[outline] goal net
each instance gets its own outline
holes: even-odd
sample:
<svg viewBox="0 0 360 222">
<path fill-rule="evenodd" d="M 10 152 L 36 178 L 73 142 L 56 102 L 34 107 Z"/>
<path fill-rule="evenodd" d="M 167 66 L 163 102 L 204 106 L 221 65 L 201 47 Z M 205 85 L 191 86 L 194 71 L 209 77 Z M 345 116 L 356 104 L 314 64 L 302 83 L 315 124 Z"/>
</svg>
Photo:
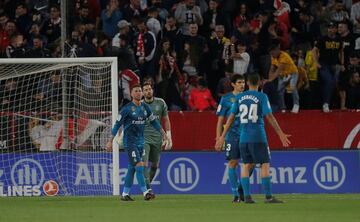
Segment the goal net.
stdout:
<svg viewBox="0 0 360 222">
<path fill-rule="evenodd" d="M 114 149 L 114 154 L 106 152 L 105 145 L 111 135 L 111 125 L 116 118 L 118 107 L 117 58 L 69 58 L 57 59 L 0 59 L 0 196 L 73 195 L 104 195 L 119 194 L 118 149 Z"/>
</svg>

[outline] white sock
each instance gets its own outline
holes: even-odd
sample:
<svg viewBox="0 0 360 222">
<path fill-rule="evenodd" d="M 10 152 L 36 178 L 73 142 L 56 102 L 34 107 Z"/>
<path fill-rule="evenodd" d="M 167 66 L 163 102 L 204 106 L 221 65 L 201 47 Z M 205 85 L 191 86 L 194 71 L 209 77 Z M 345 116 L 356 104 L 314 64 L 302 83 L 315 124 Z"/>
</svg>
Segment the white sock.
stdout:
<svg viewBox="0 0 360 222">
<path fill-rule="evenodd" d="M 143 193 L 144 196 L 151 191 L 151 189 L 149 189 L 147 190 Z"/>
</svg>

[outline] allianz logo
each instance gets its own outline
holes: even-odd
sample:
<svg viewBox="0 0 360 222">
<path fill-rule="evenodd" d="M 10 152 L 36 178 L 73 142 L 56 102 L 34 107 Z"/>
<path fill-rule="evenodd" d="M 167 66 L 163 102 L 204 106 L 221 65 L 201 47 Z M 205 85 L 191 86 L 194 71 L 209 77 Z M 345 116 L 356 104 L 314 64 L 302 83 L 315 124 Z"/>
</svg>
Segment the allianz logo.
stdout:
<svg viewBox="0 0 360 222">
<path fill-rule="evenodd" d="M 304 184 L 314 181 L 316 185 L 326 190 L 334 190 L 342 186 L 345 181 L 346 177 L 346 169 L 344 165 L 341 160 L 335 157 L 331 156 L 324 156 L 317 160 L 313 165 L 312 170 L 305 166 L 290 167 L 284 166 L 274 167 L 270 167 L 270 175 L 272 178 L 272 184 Z M 261 170 L 256 167 L 251 178 L 250 176 L 250 184 L 261 184 Z M 228 165 L 226 162 L 222 180 L 222 184 L 226 184 L 228 180 Z M 308 174 L 312 174 L 312 177 Z"/>
<path fill-rule="evenodd" d="M 33 159 L 29 158 L 25 158 L 19 160 L 15 162 L 11 169 L 11 181 L 14 186 L 31 185 L 37 185 L 41 186 L 44 181 L 44 172 L 43 168 L 39 162 Z"/>
<path fill-rule="evenodd" d="M 167 178 L 169 183 L 172 188 L 178 191 L 185 192 L 192 190 L 196 187 L 199 181 L 200 177 L 200 172 L 198 167 L 196 163 L 192 160 L 188 158 L 182 157 L 181 158 L 177 158 L 171 161 L 167 168 Z"/>
<path fill-rule="evenodd" d="M 346 178 L 346 169 L 342 161 L 335 157 L 331 156 L 325 156 L 321 158 L 315 163 L 315 164 L 313 168 L 313 176 L 315 181 L 317 185 L 324 189 L 329 190 L 333 190 L 339 188 L 344 182 Z"/>
</svg>

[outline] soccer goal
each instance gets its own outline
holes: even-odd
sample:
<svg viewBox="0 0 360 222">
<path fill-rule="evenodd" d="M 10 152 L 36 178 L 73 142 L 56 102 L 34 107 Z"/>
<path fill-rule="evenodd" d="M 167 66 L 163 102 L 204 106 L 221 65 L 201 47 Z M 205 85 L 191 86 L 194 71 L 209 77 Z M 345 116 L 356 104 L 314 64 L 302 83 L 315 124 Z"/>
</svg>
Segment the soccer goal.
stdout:
<svg viewBox="0 0 360 222">
<path fill-rule="evenodd" d="M 119 195 L 119 154 L 118 145 L 114 142 L 114 148 L 112 153 L 106 152 L 105 145 L 111 135 L 111 125 L 117 119 L 119 99 L 118 94 L 118 81 L 117 58 L 62 58 L 16 59 L 0 59 L 0 196 L 75 195 Z"/>
</svg>

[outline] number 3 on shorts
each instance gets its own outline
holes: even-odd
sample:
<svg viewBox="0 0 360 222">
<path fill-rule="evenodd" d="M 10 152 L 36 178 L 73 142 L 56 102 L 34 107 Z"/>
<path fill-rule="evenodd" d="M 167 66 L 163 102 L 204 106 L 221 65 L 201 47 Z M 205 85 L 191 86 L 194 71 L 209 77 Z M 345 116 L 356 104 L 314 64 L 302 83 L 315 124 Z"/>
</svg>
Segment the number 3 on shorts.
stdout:
<svg viewBox="0 0 360 222">
<path fill-rule="evenodd" d="M 230 151 L 231 149 L 231 144 L 229 143 L 230 144 L 226 144 L 226 151 Z"/>
</svg>

